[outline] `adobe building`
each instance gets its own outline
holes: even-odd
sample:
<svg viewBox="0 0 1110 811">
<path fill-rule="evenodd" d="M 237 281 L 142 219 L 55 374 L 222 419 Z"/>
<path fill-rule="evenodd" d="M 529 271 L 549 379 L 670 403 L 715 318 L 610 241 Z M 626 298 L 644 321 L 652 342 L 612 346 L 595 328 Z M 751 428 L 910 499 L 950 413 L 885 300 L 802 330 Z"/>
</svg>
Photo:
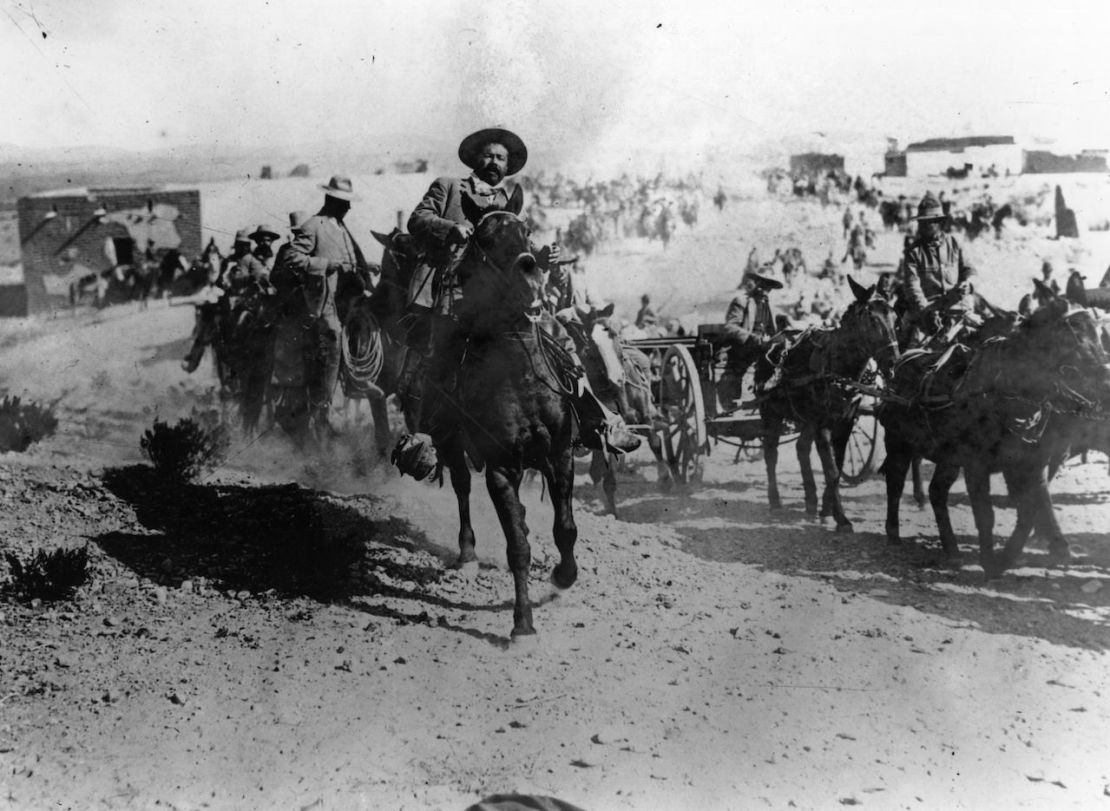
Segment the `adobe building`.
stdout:
<svg viewBox="0 0 1110 811">
<path fill-rule="evenodd" d="M 975 176 L 993 170 L 997 175 L 1020 174 L 1023 166 L 1023 151 L 1012 136 L 970 136 L 953 138 L 935 138 L 909 144 L 906 149 L 906 175 L 910 177 L 920 177 L 932 175 L 945 175 L 949 169 L 959 171 L 966 169 Z"/>
<path fill-rule="evenodd" d="M 46 312 L 69 303 L 69 291 L 72 283 L 91 274 L 102 273 L 137 262 L 148 250 L 156 259 L 173 247 L 191 259 L 202 251 L 200 195 L 196 189 L 173 189 L 169 187 L 112 187 L 51 191 L 20 198 L 17 210 L 27 314 Z"/>
<path fill-rule="evenodd" d="M 842 155 L 813 152 L 791 155 L 789 159 L 790 173 L 795 176 L 802 175 L 813 177 L 823 176 L 830 172 L 844 172 L 844 159 Z"/>
<path fill-rule="evenodd" d="M 1072 155 L 1060 155 L 1044 150 L 1031 150 L 1025 152 L 1024 165 L 1024 171 L 1031 174 L 1046 173 L 1082 173 L 1086 172 L 1103 173 L 1108 171 L 1106 150 L 1088 149 L 1078 154 Z"/>
</svg>

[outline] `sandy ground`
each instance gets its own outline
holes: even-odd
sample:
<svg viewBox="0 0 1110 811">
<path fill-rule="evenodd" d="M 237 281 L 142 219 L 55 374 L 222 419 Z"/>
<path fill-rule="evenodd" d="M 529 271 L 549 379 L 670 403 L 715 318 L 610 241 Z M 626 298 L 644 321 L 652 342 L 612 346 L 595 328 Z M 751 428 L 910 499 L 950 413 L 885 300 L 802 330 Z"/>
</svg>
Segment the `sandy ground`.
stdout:
<svg viewBox="0 0 1110 811">
<path fill-rule="evenodd" d="M 661 494 L 646 450 L 620 475 L 620 521 L 605 514 L 597 491 L 583 475 L 576 502 L 581 580 L 565 594 L 549 590 L 551 509 L 536 485 L 525 492 L 533 544 L 537 641 L 510 646 L 512 585 L 496 520 L 480 485 L 473 496 L 482 568 L 470 577 L 446 569 L 456 540 L 452 493 L 366 466 L 368 430 L 354 422 L 344 451 L 328 459 L 298 459 L 274 432 L 251 444 L 237 438 L 227 464 L 193 488 L 167 492 L 143 468 L 138 439 L 156 417 L 172 420 L 217 402 L 209 366 L 188 377 L 179 367 L 191 326 L 191 308 L 158 305 L 0 324 L 0 390 L 56 404 L 60 430 L 25 454 L 0 456 L 0 550 L 89 544 L 93 577 L 72 602 L 33 606 L 0 601 L 0 808 L 462 809 L 484 795 L 512 790 L 554 795 L 588 809 L 905 808 L 1110 808 L 1108 649 L 1110 645 L 1110 481 L 1103 456 L 1068 466 L 1054 485 L 1061 523 L 1081 557 L 1068 569 L 1043 568 L 1044 547 L 1034 542 L 1022 567 L 987 585 L 974 561 L 971 514 L 961 484 L 954 491 L 954 524 L 964 543 L 960 566 L 941 566 L 931 515 L 903 503 L 904 548 L 885 545 L 883 484 L 875 478 L 845 493 L 855 535 L 837 535 L 803 514 L 796 462 L 783 453 L 783 514 L 767 511 L 764 468 L 717 446 L 699 486 Z M 749 200 L 682 233 L 665 254 L 655 245 L 627 243 L 591 259 L 591 271 L 627 310 L 642 289 L 717 321 L 751 243 L 767 251 L 796 240 L 817 265 L 830 246 L 841 252 L 838 213 L 807 203 Z M 1069 246 L 1031 229 L 972 245 L 985 284 L 1000 291 L 1025 285 L 1046 255 L 1097 265 L 1110 257 L 1097 233 Z M 875 263 L 890 262 L 899 237 L 883 235 Z M 998 533 L 1009 531 L 1015 514 L 1000 504 Z"/>
</svg>

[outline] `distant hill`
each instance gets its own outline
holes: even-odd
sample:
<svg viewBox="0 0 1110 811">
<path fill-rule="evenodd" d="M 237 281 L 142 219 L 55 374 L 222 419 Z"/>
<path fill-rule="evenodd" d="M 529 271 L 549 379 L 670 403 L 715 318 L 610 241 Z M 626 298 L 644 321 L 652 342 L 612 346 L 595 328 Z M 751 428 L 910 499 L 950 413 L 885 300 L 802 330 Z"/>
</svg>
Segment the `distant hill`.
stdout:
<svg viewBox="0 0 1110 811">
<path fill-rule="evenodd" d="M 180 146 L 150 151 L 132 151 L 110 147 L 94 146 L 47 150 L 0 143 L 0 204 L 11 203 L 28 194 L 70 186 L 188 184 L 258 177 L 263 165 L 271 166 L 274 177 L 286 177 L 298 164 L 307 164 L 313 177 L 326 177 L 332 174 L 371 174 L 377 171 L 391 172 L 395 163 L 425 159 L 434 167 L 445 167 L 457 162 L 454 139 L 414 133 L 392 133 L 359 139 L 334 139 L 290 146 L 264 147 L 213 144 Z"/>
</svg>

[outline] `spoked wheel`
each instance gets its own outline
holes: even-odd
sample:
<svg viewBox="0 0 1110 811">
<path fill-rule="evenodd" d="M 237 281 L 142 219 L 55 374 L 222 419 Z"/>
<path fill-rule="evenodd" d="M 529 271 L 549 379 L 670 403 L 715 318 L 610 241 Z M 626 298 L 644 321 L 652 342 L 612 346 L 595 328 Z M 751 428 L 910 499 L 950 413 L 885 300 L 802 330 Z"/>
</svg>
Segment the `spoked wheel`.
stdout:
<svg viewBox="0 0 1110 811">
<path fill-rule="evenodd" d="M 877 401 L 872 396 L 865 396 L 860 404 L 859 412 L 846 446 L 843 464 L 841 468 L 841 481 L 847 486 L 855 486 L 861 483 L 874 472 L 875 467 L 876 447 L 879 441 L 879 423 L 876 413 Z M 864 381 L 878 388 L 882 388 L 882 380 L 872 360 L 862 376 Z"/>
<path fill-rule="evenodd" d="M 706 411 L 696 365 L 686 346 L 677 345 L 669 348 L 664 356 L 661 369 L 660 404 L 666 425 L 662 437 L 667 462 L 676 480 L 681 483 L 697 482 L 701 480 L 703 469 L 703 456 L 707 450 Z"/>
<path fill-rule="evenodd" d="M 861 483 L 874 472 L 875 451 L 878 440 L 879 423 L 875 414 L 869 410 L 859 414 L 847 443 L 843 464 L 841 468 L 841 482 L 847 486 L 855 486 Z"/>
</svg>

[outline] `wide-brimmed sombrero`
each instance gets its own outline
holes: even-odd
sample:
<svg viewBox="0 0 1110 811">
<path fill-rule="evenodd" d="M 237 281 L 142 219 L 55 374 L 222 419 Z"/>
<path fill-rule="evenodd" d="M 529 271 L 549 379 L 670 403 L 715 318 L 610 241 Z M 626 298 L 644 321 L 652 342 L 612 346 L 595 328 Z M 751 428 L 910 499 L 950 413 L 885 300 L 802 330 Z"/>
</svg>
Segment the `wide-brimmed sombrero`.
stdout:
<svg viewBox="0 0 1110 811">
<path fill-rule="evenodd" d="M 323 190 L 329 196 L 348 201 L 361 201 L 362 198 L 353 192 L 353 187 L 350 179 L 343 176 L 332 176 L 327 184 L 320 184 L 319 188 Z"/>
<path fill-rule="evenodd" d="M 249 236 L 250 239 L 257 241 L 266 238 L 273 240 L 279 239 L 281 235 L 267 225 L 258 225 L 254 231 Z"/>
<path fill-rule="evenodd" d="M 918 209 L 918 214 L 914 219 L 918 221 L 933 220 L 941 220 L 946 218 L 939 200 L 930 193 L 932 192 L 926 192 L 919 204 Z"/>
<path fill-rule="evenodd" d="M 753 271 L 746 271 L 742 277 L 741 286 L 745 280 L 750 279 L 767 289 L 782 289 L 783 283 L 777 280 Z"/>
<path fill-rule="evenodd" d="M 467 136 L 459 145 L 458 154 L 460 160 L 467 166 L 473 169 L 476 165 L 479 153 L 483 147 L 492 142 L 498 143 L 504 146 L 508 153 L 508 161 L 506 174 L 510 176 L 519 172 L 526 164 L 528 155 L 526 146 L 521 138 L 511 131 L 500 127 L 494 127 L 479 130 Z"/>
</svg>

